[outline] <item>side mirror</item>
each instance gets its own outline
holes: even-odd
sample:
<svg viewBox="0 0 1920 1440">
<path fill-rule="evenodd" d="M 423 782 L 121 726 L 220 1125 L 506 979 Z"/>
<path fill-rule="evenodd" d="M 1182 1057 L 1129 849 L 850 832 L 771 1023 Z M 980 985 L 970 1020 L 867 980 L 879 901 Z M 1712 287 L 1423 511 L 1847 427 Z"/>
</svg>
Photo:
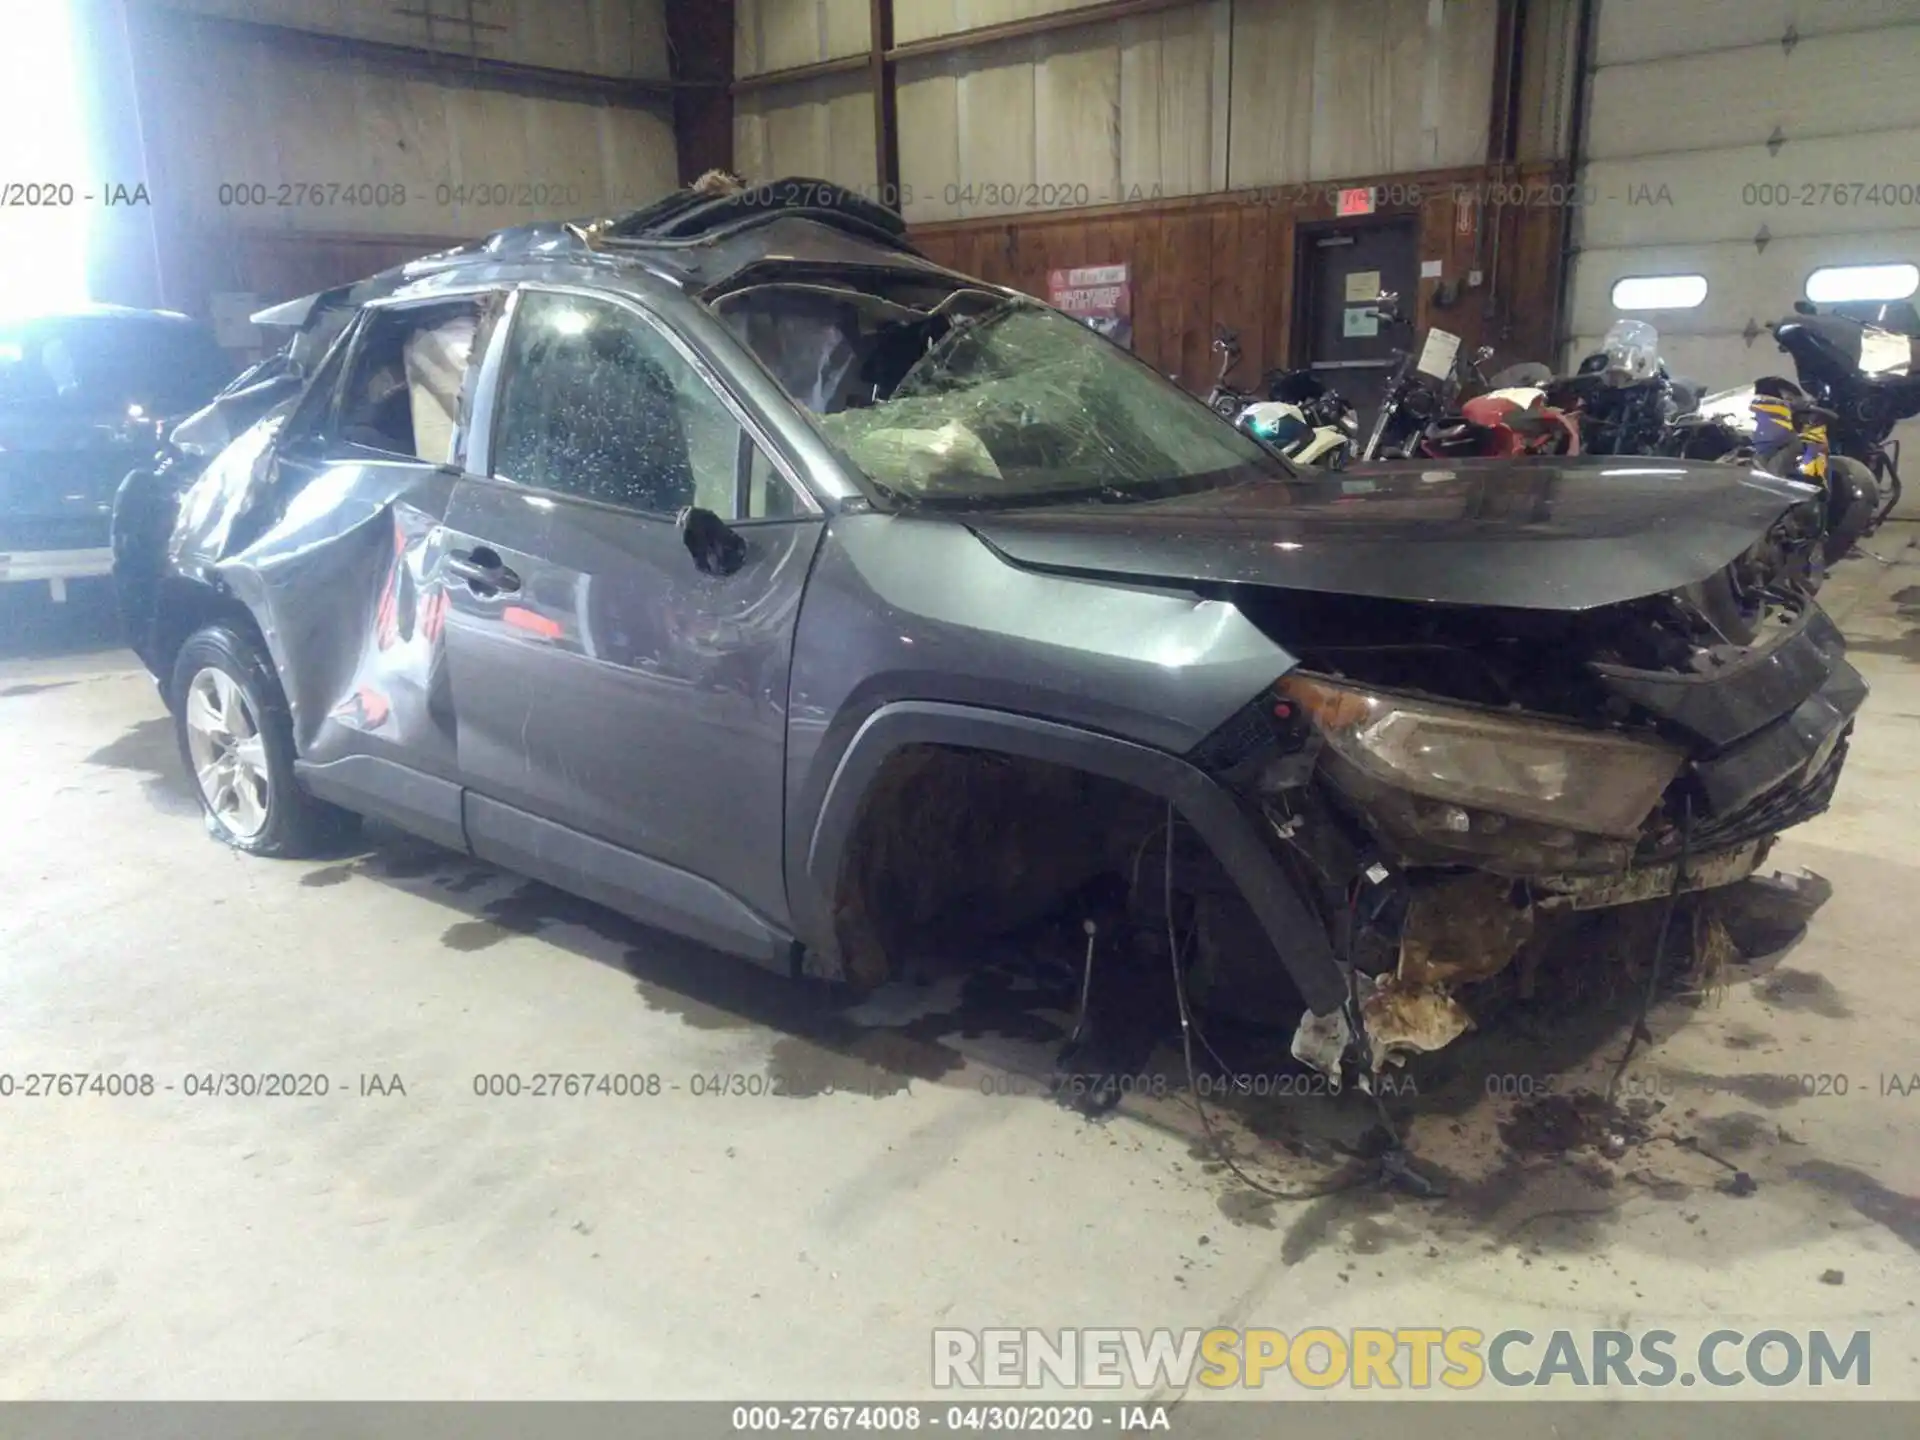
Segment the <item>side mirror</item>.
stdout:
<svg viewBox="0 0 1920 1440">
<path fill-rule="evenodd" d="M 1804 299 L 1795 301 L 1793 308 L 1796 313 L 1802 315 L 1815 315 L 1817 311 L 1813 303 Z"/>
<path fill-rule="evenodd" d="M 709 575 L 729 575 L 739 570 L 744 563 L 747 552 L 747 541 L 715 513 L 701 507 L 687 507 L 678 513 L 677 522 L 682 538 L 698 569 Z"/>
</svg>

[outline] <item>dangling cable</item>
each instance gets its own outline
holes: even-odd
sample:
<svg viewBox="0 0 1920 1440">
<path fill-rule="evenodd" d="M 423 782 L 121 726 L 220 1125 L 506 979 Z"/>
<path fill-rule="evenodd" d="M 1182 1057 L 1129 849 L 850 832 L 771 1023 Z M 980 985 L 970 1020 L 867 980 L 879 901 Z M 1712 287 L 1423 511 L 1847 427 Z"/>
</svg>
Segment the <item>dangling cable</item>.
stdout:
<svg viewBox="0 0 1920 1440">
<path fill-rule="evenodd" d="M 1181 948 L 1177 941 L 1173 917 L 1173 871 L 1174 807 L 1169 801 L 1167 809 L 1163 899 L 1173 979 L 1180 1020 L 1183 1054 L 1193 1103 L 1207 1141 L 1225 1168 L 1250 1189 L 1277 1200 L 1308 1201 L 1354 1189 L 1373 1177 L 1363 1171 L 1317 1185 L 1291 1190 L 1277 1189 L 1254 1179 L 1239 1165 L 1214 1130 L 1203 1104 L 1194 1061 L 1192 1039 L 1194 1028 L 1180 961 Z"/>
<path fill-rule="evenodd" d="M 1691 839 L 1692 797 L 1683 796 L 1680 826 L 1680 848 L 1673 879 L 1658 927 L 1652 966 L 1625 1050 L 1616 1065 L 1606 1090 L 1606 1103 L 1610 1109 L 1615 1103 L 1617 1088 L 1644 1034 L 1651 1038 L 1646 1023 L 1662 977 L 1670 928 L 1687 878 Z"/>
</svg>

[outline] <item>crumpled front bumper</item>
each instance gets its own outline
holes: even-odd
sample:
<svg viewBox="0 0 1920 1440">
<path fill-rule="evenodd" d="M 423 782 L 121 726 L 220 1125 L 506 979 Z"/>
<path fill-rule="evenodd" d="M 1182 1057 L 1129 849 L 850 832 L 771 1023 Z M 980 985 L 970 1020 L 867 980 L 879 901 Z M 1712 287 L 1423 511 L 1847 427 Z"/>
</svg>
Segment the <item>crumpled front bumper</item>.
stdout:
<svg viewBox="0 0 1920 1440">
<path fill-rule="evenodd" d="M 1439 1049 L 1473 1024 L 1460 991 L 1501 974 L 1527 946 L 1540 922 L 1553 912 L 1626 906 L 1739 883 L 1763 861 L 1775 835 L 1827 809 L 1843 766 L 1849 734 L 1868 690 L 1844 655 L 1844 639 L 1824 613 L 1814 609 L 1730 662 L 1699 674 L 1669 675 L 1594 666 L 1606 687 L 1666 722 L 1670 734 L 1689 741 L 1689 757 L 1638 841 L 1581 847 L 1578 863 L 1561 869 L 1541 862 L 1553 853 L 1531 833 L 1516 831 L 1513 855 L 1459 855 L 1451 862 L 1425 842 L 1390 832 L 1414 812 L 1383 803 L 1380 794 L 1342 797 L 1391 860 L 1356 880 L 1356 911 L 1366 911 L 1369 892 L 1380 892 L 1375 913 L 1398 917 L 1387 926 L 1385 964 L 1353 977 L 1367 1055 L 1375 1071 L 1413 1051 Z M 1325 1070 L 1334 1032 L 1347 1026 L 1322 1015 L 1305 1021 L 1295 1043 L 1296 1057 Z M 1340 771 L 1322 772 L 1338 791 Z"/>
</svg>

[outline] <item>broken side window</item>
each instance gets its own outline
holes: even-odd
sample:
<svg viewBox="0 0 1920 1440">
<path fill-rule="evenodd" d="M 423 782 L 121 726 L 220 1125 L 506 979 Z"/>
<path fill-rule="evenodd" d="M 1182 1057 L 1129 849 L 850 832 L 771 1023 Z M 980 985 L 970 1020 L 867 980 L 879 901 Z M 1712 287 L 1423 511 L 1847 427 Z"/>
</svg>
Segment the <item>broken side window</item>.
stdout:
<svg viewBox="0 0 1920 1440">
<path fill-rule="evenodd" d="M 481 303 L 477 298 L 378 310 L 371 313 L 354 351 L 341 394 L 336 433 L 339 440 L 390 455 L 438 464 L 451 463 L 462 395 L 470 368 Z"/>
<path fill-rule="evenodd" d="M 571 294 L 530 291 L 523 295 L 513 319 L 499 395 L 493 449 L 493 474 L 513 482 L 665 516 L 695 505 L 733 520 L 741 450 L 740 425 L 707 380 L 656 327 L 623 305 Z"/>
</svg>

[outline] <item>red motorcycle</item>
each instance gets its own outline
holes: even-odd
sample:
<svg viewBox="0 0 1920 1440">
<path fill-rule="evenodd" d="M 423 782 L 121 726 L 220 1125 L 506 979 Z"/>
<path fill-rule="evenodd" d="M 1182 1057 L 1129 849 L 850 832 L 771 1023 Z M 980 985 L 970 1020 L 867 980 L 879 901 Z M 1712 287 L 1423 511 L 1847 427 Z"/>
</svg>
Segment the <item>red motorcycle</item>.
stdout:
<svg viewBox="0 0 1920 1440">
<path fill-rule="evenodd" d="M 1494 377 L 1487 392 L 1461 403 L 1458 415 L 1433 423 L 1422 437 L 1420 448 L 1427 455 L 1437 457 L 1516 457 L 1546 455 L 1578 455 L 1581 451 L 1581 435 L 1577 416 L 1547 402 L 1543 387 L 1546 377 L 1545 366 L 1517 366 Z"/>
</svg>

